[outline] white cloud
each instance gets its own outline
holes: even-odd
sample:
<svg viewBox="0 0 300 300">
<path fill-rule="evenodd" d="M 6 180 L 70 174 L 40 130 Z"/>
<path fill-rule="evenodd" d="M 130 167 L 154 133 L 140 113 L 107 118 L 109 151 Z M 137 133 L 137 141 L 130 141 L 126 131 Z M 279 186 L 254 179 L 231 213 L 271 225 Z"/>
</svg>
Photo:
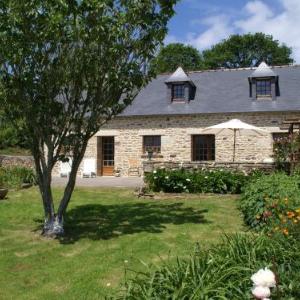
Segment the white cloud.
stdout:
<svg viewBox="0 0 300 300">
<path fill-rule="evenodd" d="M 244 33 L 251 32 L 262 32 L 273 35 L 273 37 L 293 48 L 294 59 L 298 62 L 300 62 L 300 37 L 299 39 L 300 31 L 300 0 L 280 0 L 284 10 L 278 14 L 272 13 L 272 8 L 259 1 L 248 2 L 245 8 L 248 15 L 247 17 L 239 20 L 233 24 L 239 31 Z"/>
<path fill-rule="evenodd" d="M 245 6 L 243 11 L 234 15 L 234 18 L 223 14 L 209 16 L 209 17 L 200 22 L 208 28 L 205 31 L 199 34 L 189 33 L 186 38 L 185 43 L 191 44 L 201 50 L 207 48 L 234 33 L 262 32 L 273 35 L 274 38 L 293 48 L 293 54 L 296 62 L 300 63 L 300 0 L 277 0 L 282 8 L 281 12 L 275 13 L 272 6 L 268 5 L 263 0 L 255 0 L 253 1 L 248 1 Z"/>
<path fill-rule="evenodd" d="M 200 22 L 208 27 L 208 29 L 199 35 L 192 33 L 188 34 L 186 43 L 193 45 L 199 49 L 203 49 L 207 48 L 225 38 L 233 32 L 232 28 L 230 26 L 230 21 L 228 17 L 224 15 L 220 15 L 216 16 L 213 16 L 205 19 Z"/>
</svg>

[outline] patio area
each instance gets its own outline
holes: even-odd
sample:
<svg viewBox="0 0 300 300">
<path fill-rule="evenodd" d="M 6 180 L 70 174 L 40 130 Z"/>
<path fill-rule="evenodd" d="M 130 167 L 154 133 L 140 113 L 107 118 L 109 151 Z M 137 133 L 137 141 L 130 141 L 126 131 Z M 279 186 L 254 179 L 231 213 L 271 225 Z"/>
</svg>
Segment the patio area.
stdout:
<svg viewBox="0 0 300 300">
<path fill-rule="evenodd" d="M 143 178 L 141 177 L 121 177 L 105 176 L 101 176 L 103 177 L 85 178 L 77 177 L 76 182 L 76 186 L 79 187 L 122 187 L 133 188 L 140 187 L 143 183 Z M 61 187 L 65 186 L 67 182 L 67 178 L 65 177 L 53 177 L 52 182 L 53 182 L 53 186 Z"/>
</svg>

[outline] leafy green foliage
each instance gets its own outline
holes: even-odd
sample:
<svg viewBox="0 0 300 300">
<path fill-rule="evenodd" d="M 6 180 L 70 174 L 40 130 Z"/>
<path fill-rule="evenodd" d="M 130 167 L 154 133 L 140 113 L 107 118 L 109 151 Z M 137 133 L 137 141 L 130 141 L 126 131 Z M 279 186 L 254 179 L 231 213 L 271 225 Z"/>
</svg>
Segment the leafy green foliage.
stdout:
<svg viewBox="0 0 300 300">
<path fill-rule="evenodd" d="M 153 61 L 151 65 L 151 69 L 156 73 L 160 74 L 161 73 L 169 72 L 173 72 L 180 66 L 186 71 L 200 70 L 203 69 L 203 62 L 202 57 L 200 53 L 196 48 L 179 43 L 175 43 L 162 47 L 162 48 L 157 56 Z"/>
<path fill-rule="evenodd" d="M 73 1 L 65 0 L 55 1 L 33 0 L 7 0 L 0 3 L 0 84 L 1 88 L 0 105 L 4 107 L 6 115 L 12 120 L 20 120 L 34 157 L 37 175 L 43 201 L 46 222 L 45 230 L 52 231 L 55 217 L 60 224 L 59 233 L 63 233 L 63 216 L 70 201 L 75 184 L 77 171 L 84 155 L 89 139 L 109 120 L 119 113 L 132 102 L 139 90 L 145 86 L 154 74 L 145 72 L 145 66 L 154 56 L 164 39 L 167 32 L 167 23 L 174 13 L 174 6 L 178 0 L 146 0 L 140 1 L 132 0 L 120 1 L 116 0 L 102 1 L 89 0 Z M 72 149 L 72 168 L 65 191 L 56 212 L 51 191 L 51 172 L 57 162 L 65 160 L 67 154 L 62 149 Z"/>
<path fill-rule="evenodd" d="M 190 259 L 178 259 L 176 263 L 165 263 L 165 265 L 155 271 L 148 269 L 148 271 L 137 273 L 136 277 L 132 280 L 128 280 L 126 284 L 126 289 L 118 299 L 128 299 L 132 300 L 149 299 L 158 299 L 162 300 L 171 299 L 197 299 L 201 300 L 212 299 L 253 299 L 251 293 L 252 283 L 250 279 L 252 274 L 261 268 L 268 267 L 273 270 L 277 276 L 278 285 L 271 298 L 275 300 L 282 299 L 299 299 L 300 295 L 300 260 L 299 243 L 295 240 L 278 238 L 276 239 L 271 239 L 263 235 L 257 236 L 240 235 L 227 236 L 221 244 L 215 246 L 208 251 L 201 251 L 201 246 Z"/>
<path fill-rule="evenodd" d="M 233 35 L 212 47 L 211 49 L 203 51 L 203 56 L 206 68 L 213 69 L 223 67 L 227 68 L 250 67 L 258 66 L 263 61 L 270 65 L 283 65 L 293 63 L 292 55 L 292 49 L 283 44 L 281 44 L 270 35 L 266 35 L 262 33 L 249 34 L 251 33 L 243 35 Z"/>
<path fill-rule="evenodd" d="M 0 167 L 0 186 L 2 182 L 2 186 L 9 188 L 21 188 L 22 184 L 26 183 L 31 184 L 33 185 L 37 183 L 36 175 L 32 169 L 24 167 L 20 167 L 17 166 L 13 167 Z"/>
<path fill-rule="evenodd" d="M 228 193 L 237 194 L 241 193 L 242 187 L 254 177 L 260 176 L 259 171 L 249 175 L 245 175 L 244 173 L 236 171 L 232 171 L 224 169 L 208 170 L 197 170 L 191 171 L 183 169 L 175 170 L 158 169 L 146 175 L 146 181 L 151 189 L 156 192 L 177 193 L 187 192 L 192 193 L 219 193 L 224 194 Z"/>
<path fill-rule="evenodd" d="M 283 214 L 290 209 L 298 208 L 300 204 L 300 192 L 299 185 L 300 181 L 298 176 L 289 176 L 283 173 L 276 173 L 271 175 L 258 177 L 260 178 L 251 182 L 245 187 L 241 200 L 240 205 L 241 210 L 244 216 L 245 223 L 252 228 L 258 230 L 265 228 L 269 231 L 274 227 L 274 223 L 278 220 L 280 215 Z"/>
<path fill-rule="evenodd" d="M 6 117 L 4 114 L 4 112 L 0 110 L 0 149 L 5 149 L 9 147 L 15 147 L 26 148 L 28 147 L 26 141 L 25 137 L 21 132 L 16 129 Z"/>
</svg>

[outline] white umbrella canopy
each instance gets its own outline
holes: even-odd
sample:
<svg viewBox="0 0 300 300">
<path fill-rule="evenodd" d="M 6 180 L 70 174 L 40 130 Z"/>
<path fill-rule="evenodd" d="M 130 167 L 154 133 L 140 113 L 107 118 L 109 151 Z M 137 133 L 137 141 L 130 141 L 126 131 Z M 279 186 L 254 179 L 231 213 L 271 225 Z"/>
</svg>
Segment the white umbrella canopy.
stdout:
<svg viewBox="0 0 300 300">
<path fill-rule="evenodd" d="M 237 131 L 240 135 L 243 132 L 247 133 L 248 132 L 254 132 L 258 134 L 269 133 L 268 131 L 261 129 L 260 128 L 244 122 L 238 119 L 231 119 L 231 120 L 215 125 L 206 128 L 202 130 L 202 132 L 219 134 L 224 131 L 232 131 L 234 134 L 233 156 L 233 162 L 235 161 L 236 143 L 236 135 Z"/>
</svg>

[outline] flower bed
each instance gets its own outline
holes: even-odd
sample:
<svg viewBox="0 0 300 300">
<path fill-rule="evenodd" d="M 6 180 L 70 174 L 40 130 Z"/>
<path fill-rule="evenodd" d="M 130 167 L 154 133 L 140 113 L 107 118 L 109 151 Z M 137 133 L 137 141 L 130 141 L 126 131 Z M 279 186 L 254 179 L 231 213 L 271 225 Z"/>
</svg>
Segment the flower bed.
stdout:
<svg viewBox="0 0 300 300">
<path fill-rule="evenodd" d="M 280 232 L 286 235 L 293 232 L 299 228 L 300 218 L 300 187 L 299 189 L 300 179 L 298 176 L 291 176 L 281 173 L 277 173 L 269 176 L 262 176 L 256 180 L 247 185 L 242 196 L 240 206 L 246 224 L 256 230 L 264 230 L 270 233 Z"/>
<path fill-rule="evenodd" d="M 191 193 L 219 193 L 224 194 L 228 193 L 235 194 L 239 194 L 245 184 L 255 178 L 259 177 L 262 173 L 258 171 L 253 172 L 249 175 L 242 173 L 244 172 L 225 170 L 227 169 L 205 170 L 206 169 L 201 170 L 191 171 L 183 169 L 175 170 L 158 169 L 146 175 L 145 179 L 151 190 L 158 192 L 162 191 L 168 193 L 180 193 L 184 192 Z"/>
</svg>

